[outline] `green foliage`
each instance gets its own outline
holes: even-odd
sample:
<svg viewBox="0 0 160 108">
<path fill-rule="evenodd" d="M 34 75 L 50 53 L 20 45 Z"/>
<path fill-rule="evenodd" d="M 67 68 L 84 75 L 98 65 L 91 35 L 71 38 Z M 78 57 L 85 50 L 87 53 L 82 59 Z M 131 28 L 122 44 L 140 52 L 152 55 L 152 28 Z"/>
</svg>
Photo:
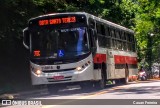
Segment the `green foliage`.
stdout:
<svg viewBox="0 0 160 108">
<path fill-rule="evenodd" d="M 135 5 L 135 3 L 130 0 L 122 0 L 122 3 L 120 4 L 120 8 L 122 11 L 121 15 L 123 20 L 122 20 L 121 24 L 127 26 L 125 27 L 129 27 L 134 28 L 135 25 L 134 24 L 135 12 L 136 14 L 137 8 L 139 6 Z"/>
<path fill-rule="evenodd" d="M 157 62 L 158 58 L 159 58 L 158 54 L 158 50 L 157 46 L 160 44 L 159 41 L 160 40 L 159 37 L 160 20 L 159 18 L 160 14 L 160 8 L 159 10 L 160 3 L 157 3 L 157 1 L 151 0 L 137 0 L 137 2 L 138 3 L 134 4 L 138 6 L 135 18 L 135 29 L 136 33 L 137 43 L 139 47 L 139 57 L 140 59 L 144 59 L 149 56 L 152 58 L 146 59 L 148 63 L 153 61 Z M 149 36 L 152 36 L 149 34 L 155 34 L 149 39 L 148 35 Z M 149 45 L 151 40 L 153 40 L 151 45 Z M 149 52 L 152 50 L 152 53 Z"/>
<path fill-rule="evenodd" d="M 154 13 L 156 13 L 155 17 L 158 18 L 160 18 L 160 8 L 157 8 L 156 12 Z"/>
<path fill-rule="evenodd" d="M 135 30 L 136 35 L 137 45 L 138 55 L 140 60 L 145 58 L 147 54 L 148 44 L 149 40 L 148 39 L 149 32 L 154 34 L 153 41 L 153 47 L 152 49 L 154 57 L 155 58 L 152 59 L 157 60 L 159 56 L 158 57 L 159 52 L 157 46 L 159 46 L 160 42 L 160 8 L 160 0 L 1 0 L 0 3 L 0 24 L 3 26 L 0 26 L 0 40 L 13 41 L 15 40 L 13 39 L 21 39 L 22 33 L 22 31 L 25 27 L 29 18 L 37 16 L 43 14 L 60 12 L 77 11 L 84 11 L 90 13 L 108 20 Z"/>
</svg>

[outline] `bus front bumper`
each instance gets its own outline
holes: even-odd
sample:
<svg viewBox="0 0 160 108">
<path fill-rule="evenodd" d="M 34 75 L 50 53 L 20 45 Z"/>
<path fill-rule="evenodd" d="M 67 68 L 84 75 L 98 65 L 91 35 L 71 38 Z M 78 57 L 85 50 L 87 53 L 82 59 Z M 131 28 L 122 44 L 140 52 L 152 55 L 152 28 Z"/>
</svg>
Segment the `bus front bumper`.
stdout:
<svg viewBox="0 0 160 108">
<path fill-rule="evenodd" d="M 50 84 L 67 83 L 86 81 L 90 80 L 94 80 L 93 69 L 93 65 L 89 65 L 88 67 L 81 71 L 74 70 L 62 72 L 57 72 L 47 73 L 43 73 L 43 71 L 41 75 L 37 75 L 32 71 L 31 70 L 32 85 Z"/>
</svg>

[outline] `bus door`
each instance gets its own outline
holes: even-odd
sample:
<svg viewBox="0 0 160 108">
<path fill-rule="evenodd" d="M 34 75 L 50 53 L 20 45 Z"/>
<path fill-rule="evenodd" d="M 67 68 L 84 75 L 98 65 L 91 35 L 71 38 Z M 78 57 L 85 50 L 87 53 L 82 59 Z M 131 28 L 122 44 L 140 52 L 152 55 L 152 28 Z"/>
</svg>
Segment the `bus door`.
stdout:
<svg viewBox="0 0 160 108">
<path fill-rule="evenodd" d="M 115 76 L 115 64 L 114 66 L 115 62 L 114 64 L 114 58 L 113 51 L 111 50 L 107 50 L 107 56 L 106 54 L 107 58 L 107 79 L 113 79 Z"/>
</svg>

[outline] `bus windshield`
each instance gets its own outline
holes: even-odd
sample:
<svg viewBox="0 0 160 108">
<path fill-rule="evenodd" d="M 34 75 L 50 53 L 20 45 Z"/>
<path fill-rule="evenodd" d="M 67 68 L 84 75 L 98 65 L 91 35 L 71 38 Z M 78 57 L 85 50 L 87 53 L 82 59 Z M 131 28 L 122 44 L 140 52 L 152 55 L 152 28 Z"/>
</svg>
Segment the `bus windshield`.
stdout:
<svg viewBox="0 0 160 108">
<path fill-rule="evenodd" d="M 32 57 L 40 57 L 55 58 L 59 58 L 72 57 L 81 55 L 85 54 L 90 51 L 89 50 L 88 37 L 86 31 L 86 27 L 81 27 L 62 29 L 56 29 L 49 27 L 51 28 L 40 28 L 32 31 L 31 34 L 31 49 Z"/>
</svg>

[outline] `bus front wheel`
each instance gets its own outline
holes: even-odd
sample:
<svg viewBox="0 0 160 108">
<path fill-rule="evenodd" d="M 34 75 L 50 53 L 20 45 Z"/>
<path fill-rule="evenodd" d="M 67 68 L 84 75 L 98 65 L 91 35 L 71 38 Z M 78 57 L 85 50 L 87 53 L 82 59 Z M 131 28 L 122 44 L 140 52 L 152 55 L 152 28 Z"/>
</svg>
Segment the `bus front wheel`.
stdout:
<svg viewBox="0 0 160 108">
<path fill-rule="evenodd" d="M 104 89 L 106 86 L 106 70 L 105 66 L 102 66 L 101 71 L 101 80 L 99 80 L 99 81 L 94 83 L 94 86 L 99 89 Z"/>
<path fill-rule="evenodd" d="M 125 71 L 125 78 L 123 80 L 124 84 L 128 84 L 129 80 L 129 73 L 128 66 L 126 64 Z"/>
</svg>

